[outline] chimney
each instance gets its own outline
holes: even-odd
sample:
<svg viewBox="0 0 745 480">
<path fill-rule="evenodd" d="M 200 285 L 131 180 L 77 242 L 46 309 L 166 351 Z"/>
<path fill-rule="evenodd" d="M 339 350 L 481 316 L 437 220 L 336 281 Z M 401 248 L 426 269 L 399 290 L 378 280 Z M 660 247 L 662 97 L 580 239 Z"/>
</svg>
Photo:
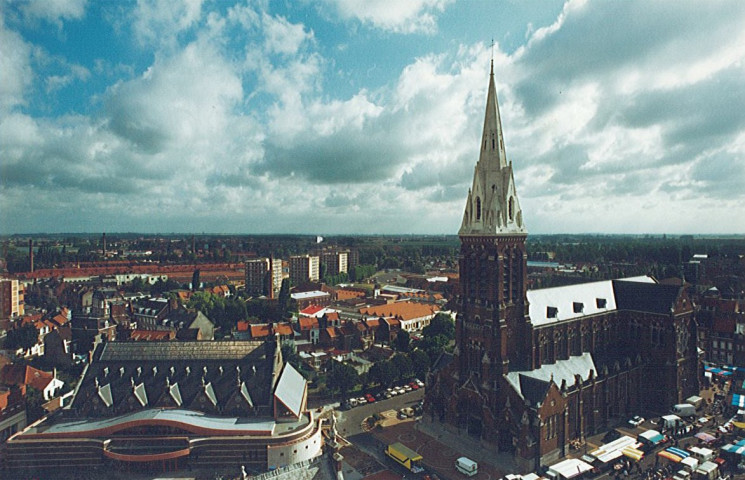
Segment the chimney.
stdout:
<svg viewBox="0 0 745 480">
<path fill-rule="evenodd" d="M 196 254 L 196 248 L 195 237 L 193 234 L 192 239 L 192 252 L 195 256 Z"/>
<path fill-rule="evenodd" d="M 104 260 L 106 257 L 106 236 L 105 231 L 102 236 L 102 248 Z"/>
<path fill-rule="evenodd" d="M 30 270 L 29 270 L 32 274 L 34 271 L 34 263 L 33 244 L 33 240 L 29 238 L 29 260 Z"/>
</svg>

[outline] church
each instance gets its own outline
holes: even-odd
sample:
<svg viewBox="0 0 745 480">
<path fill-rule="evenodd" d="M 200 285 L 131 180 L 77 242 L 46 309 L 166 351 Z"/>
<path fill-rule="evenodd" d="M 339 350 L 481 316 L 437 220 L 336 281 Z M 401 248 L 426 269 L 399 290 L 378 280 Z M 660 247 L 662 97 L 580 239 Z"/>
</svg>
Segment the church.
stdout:
<svg viewBox="0 0 745 480">
<path fill-rule="evenodd" d="M 523 471 L 531 471 L 567 455 L 571 444 L 582 444 L 588 436 L 607 430 L 636 414 L 659 415 L 700 390 L 694 307 L 684 287 L 657 283 L 656 279 L 646 276 L 535 290 L 527 290 L 527 229 L 516 191 L 512 162 L 507 160 L 492 64 L 489 81 L 483 131 L 472 186 L 468 192 L 459 236 L 461 244 L 459 257 L 460 289 L 456 304 L 456 342 L 453 354 L 442 354 L 427 381 L 426 420 L 438 422 L 451 431 L 478 439 L 486 449 L 513 454 Z"/>
</svg>

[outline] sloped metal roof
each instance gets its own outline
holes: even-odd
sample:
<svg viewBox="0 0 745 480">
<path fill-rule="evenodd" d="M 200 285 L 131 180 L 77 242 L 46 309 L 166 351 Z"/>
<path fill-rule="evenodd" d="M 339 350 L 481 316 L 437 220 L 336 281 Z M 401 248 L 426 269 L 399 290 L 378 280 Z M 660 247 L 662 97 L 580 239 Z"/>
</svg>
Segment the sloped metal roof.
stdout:
<svg viewBox="0 0 745 480">
<path fill-rule="evenodd" d="M 295 415 L 300 417 L 306 386 L 306 382 L 300 373 L 287 363 L 284 368 L 275 391 L 275 397 Z"/>
<path fill-rule="evenodd" d="M 529 315 L 533 326 L 539 326 L 566 320 L 590 316 L 618 309 L 614 282 L 622 282 L 626 285 L 643 284 L 655 284 L 654 279 L 647 276 L 640 276 L 622 279 L 594 282 L 526 291 L 529 304 Z M 549 307 L 556 309 L 555 316 L 549 316 Z"/>
</svg>

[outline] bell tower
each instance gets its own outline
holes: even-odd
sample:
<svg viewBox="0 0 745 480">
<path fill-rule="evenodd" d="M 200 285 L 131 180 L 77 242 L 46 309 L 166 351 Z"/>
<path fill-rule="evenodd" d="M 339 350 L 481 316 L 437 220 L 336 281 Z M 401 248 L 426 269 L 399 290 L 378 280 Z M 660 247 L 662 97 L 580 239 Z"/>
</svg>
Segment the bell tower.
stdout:
<svg viewBox="0 0 745 480">
<path fill-rule="evenodd" d="M 455 353 L 459 377 L 462 381 L 469 377 L 484 388 L 497 390 L 498 378 L 512 369 L 524 367 L 530 362 L 528 350 L 529 321 L 526 295 L 527 281 L 527 254 L 525 244 L 527 235 L 513 177 L 512 163 L 507 160 L 496 91 L 492 61 L 479 159 L 475 167 L 472 186 L 468 193 L 459 235 L 461 242 L 459 259 L 460 287 L 456 325 L 456 346 Z"/>
</svg>

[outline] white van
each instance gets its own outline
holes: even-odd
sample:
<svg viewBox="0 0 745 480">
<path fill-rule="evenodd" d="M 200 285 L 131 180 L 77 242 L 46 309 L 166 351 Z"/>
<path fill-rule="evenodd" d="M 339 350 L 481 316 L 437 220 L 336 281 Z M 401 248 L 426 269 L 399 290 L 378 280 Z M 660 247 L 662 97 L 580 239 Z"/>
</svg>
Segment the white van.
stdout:
<svg viewBox="0 0 745 480">
<path fill-rule="evenodd" d="M 690 404 L 684 403 L 682 404 L 678 404 L 674 405 L 671 409 L 672 413 L 676 414 L 682 417 L 689 417 L 696 416 L 696 408 Z"/>
<path fill-rule="evenodd" d="M 460 472 L 469 477 L 478 474 L 478 463 L 466 457 L 459 457 L 455 462 L 455 468 Z"/>
</svg>

